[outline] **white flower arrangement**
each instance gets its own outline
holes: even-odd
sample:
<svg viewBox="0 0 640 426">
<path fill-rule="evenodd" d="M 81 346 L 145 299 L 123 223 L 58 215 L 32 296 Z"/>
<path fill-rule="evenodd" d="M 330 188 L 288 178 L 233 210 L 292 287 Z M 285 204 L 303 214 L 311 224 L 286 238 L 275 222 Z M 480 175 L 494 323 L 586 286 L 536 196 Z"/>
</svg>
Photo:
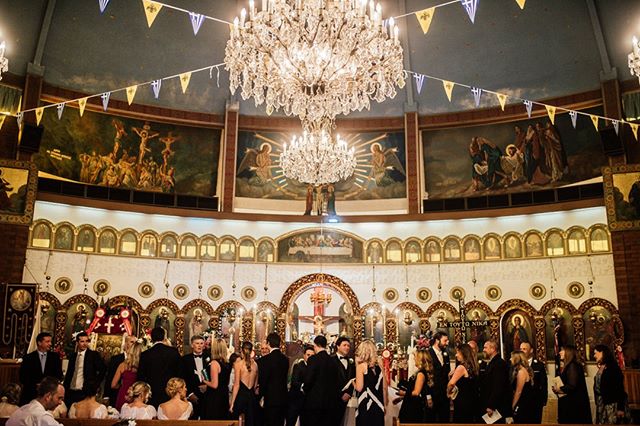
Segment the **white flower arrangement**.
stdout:
<svg viewBox="0 0 640 426">
<path fill-rule="evenodd" d="M 135 419 L 129 419 L 128 422 L 128 426 L 136 426 L 136 422 Z"/>
</svg>

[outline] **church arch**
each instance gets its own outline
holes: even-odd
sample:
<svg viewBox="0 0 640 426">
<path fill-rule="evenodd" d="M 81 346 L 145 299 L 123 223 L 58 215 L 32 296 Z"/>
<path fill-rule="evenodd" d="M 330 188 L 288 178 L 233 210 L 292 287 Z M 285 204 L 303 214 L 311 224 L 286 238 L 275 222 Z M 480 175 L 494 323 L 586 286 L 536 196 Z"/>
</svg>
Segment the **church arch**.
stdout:
<svg viewBox="0 0 640 426">
<path fill-rule="evenodd" d="M 214 308 L 206 301 L 202 299 L 193 299 L 183 306 L 182 310 L 185 314 L 191 310 L 191 309 L 196 308 L 204 309 L 208 315 L 213 315 L 215 312 Z"/>
<path fill-rule="evenodd" d="M 141 304 L 134 298 L 124 295 L 117 295 L 117 296 L 109 298 L 107 305 L 107 307 L 111 307 L 119 305 L 123 305 L 128 306 L 133 310 L 139 313 L 141 313 L 145 311 Z"/>
<path fill-rule="evenodd" d="M 396 306 L 393 311 L 395 312 L 399 312 L 405 310 L 410 310 L 416 313 L 416 315 L 420 318 L 424 317 L 425 313 L 424 312 L 419 306 L 414 303 L 410 302 L 402 302 Z"/>
<path fill-rule="evenodd" d="M 317 283 L 323 284 L 335 290 L 343 296 L 344 300 L 351 304 L 353 315 L 356 316 L 361 315 L 361 308 L 359 302 L 355 293 L 348 284 L 338 277 L 329 274 L 319 273 L 315 273 L 306 275 L 298 279 L 289 286 L 281 298 L 280 307 L 280 312 L 287 312 L 289 306 L 293 301 L 297 299 L 298 295 Z"/>
<path fill-rule="evenodd" d="M 552 299 L 543 304 L 539 311 L 540 315 L 544 316 L 557 307 L 568 310 L 571 315 L 575 315 L 579 314 L 578 309 L 574 305 L 569 302 L 565 300 L 559 299 Z"/>
</svg>

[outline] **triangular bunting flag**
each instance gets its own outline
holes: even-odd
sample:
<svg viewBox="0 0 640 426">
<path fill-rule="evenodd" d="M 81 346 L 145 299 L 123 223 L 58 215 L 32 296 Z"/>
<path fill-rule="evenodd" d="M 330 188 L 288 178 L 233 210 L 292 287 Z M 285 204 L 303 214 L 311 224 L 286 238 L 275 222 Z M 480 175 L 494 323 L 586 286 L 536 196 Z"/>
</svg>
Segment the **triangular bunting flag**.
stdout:
<svg viewBox="0 0 640 426">
<path fill-rule="evenodd" d="M 84 98 L 78 99 L 79 108 L 79 112 L 81 117 L 83 116 L 84 112 L 87 102 L 88 98 L 86 97 Z"/>
<path fill-rule="evenodd" d="M 424 34 L 428 32 L 433 16 L 435 12 L 435 7 L 431 7 L 417 12 L 415 14 L 422 29 Z"/>
<path fill-rule="evenodd" d="M 102 102 L 104 111 L 107 111 L 109 100 L 111 92 L 106 92 L 102 94 L 101 93 Z"/>
<path fill-rule="evenodd" d="M 502 111 L 504 111 L 506 103 L 507 97 L 507 95 L 499 93 L 496 94 L 496 95 L 500 104 Z"/>
<path fill-rule="evenodd" d="M 454 83 L 450 81 L 443 80 L 443 85 L 449 102 L 451 102 L 452 96 L 452 92 L 454 85 Z"/>
<path fill-rule="evenodd" d="M 193 27 L 194 35 L 197 35 L 200 28 L 205 18 L 204 15 L 192 12 L 189 12 L 190 19 Z"/>
<path fill-rule="evenodd" d="M 528 100 L 524 100 L 523 102 L 526 108 L 528 118 L 531 118 L 532 110 L 533 105 L 532 102 Z"/>
<path fill-rule="evenodd" d="M 162 81 L 163 80 L 160 79 L 152 81 L 151 85 L 154 95 L 155 98 L 158 99 L 161 87 Z"/>
<path fill-rule="evenodd" d="M 462 4 L 467 12 L 472 23 L 474 23 L 478 0 L 460 0 Z"/>
<path fill-rule="evenodd" d="M 472 87 L 471 90 L 473 94 L 476 108 L 479 107 L 482 93 L 482 89 L 480 88 L 478 88 Z"/>
<path fill-rule="evenodd" d="M 137 91 L 137 85 L 133 85 L 135 86 L 130 86 L 125 89 L 128 103 L 130 106 L 132 103 L 134 98 Z"/>
<path fill-rule="evenodd" d="M 66 103 L 60 103 L 56 105 L 57 110 L 57 114 L 59 121 L 61 118 L 64 110 L 65 104 Z"/>
<path fill-rule="evenodd" d="M 187 73 L 180 74 L 180 76 L 179 77 L 183 93 L 186 93 L 190 80 L 192 72 L 185 72 Z"/>
<path fill-rule="evenodd" d="M 99 0 L 100 13 L 101 12 L 102 14 L 105 10 L 110 0 Z"/>
<path fill-rule="evenodd" d="M 154 21 L 162 7 L 162 5 L 151 0 L 142 0 L 143 5 L 148 25 L 149 29 L 151 27 Z"/>
<path fill-rule="evenodd" d="M 43 107 L 39 107 L 35 109 L 36 123 L 37 127 L 39 125 L 43 115 L 44 109 Z"/>
<path fill-rule="evenodd" d="M 517 3 L 521 9 L 524 9 L 526 1 L 527 0 L 516 0 Z"/>
<path fill-rule="evenodd" d="M 612 120 L 612 124 L 617 136 L 619 133 L 619 121 L 617 120 Z"/>
<path fill-rule="evenodd" d="M 576 128 L 577 120 L 577 112 L 575 111 L 569 111 L 569 113 L 574 130 Z"/>
<path fill-rule="evenodd" d="M 595 129 L 598 130 L 598 116 L 594 115 L 590 115 L 591 120 L 594 125 Z"/>
<path fill-rule="evenodd" d="M 1 130 L 6 118 L 6 115 L 4 114 L 0 114 L 0 130 Z"/>
<path fill-rule="evenodd" d="M 425 75 L 415 73 L 414 76 L 416 84 L 416 86 L 418 94 L 420 94 L 422 89 L 425 77 Z"/>
<path fill-rule="evenodd" d="M 23 112 L 18 112 L 16 116 L 16 119 L 18 127 L 20 128 L 22 127 L 24 114 Z"/>
<path fill-rule="evenodd" d="M 638 140 L 638 124 L 635 124 L 629 123 L 630 126 L 634 136 L 636 140 L 637 142 Z"/>
<path fill-rule="evenodd" d="M 555 124 L 555 117 L 556 107 L 554 106 L 549 105 L 545 105 L 548 115 L 552 124 Z"/>
</svg>

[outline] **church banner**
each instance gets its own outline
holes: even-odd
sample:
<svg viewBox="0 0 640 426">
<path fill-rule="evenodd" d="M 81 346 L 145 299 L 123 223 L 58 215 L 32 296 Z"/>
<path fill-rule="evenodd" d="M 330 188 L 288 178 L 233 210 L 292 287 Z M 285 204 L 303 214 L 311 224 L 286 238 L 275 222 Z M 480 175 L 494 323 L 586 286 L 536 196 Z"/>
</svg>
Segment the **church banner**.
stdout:
<svg viewBox="0 0 640 426">
<path fill-rule="evenodd" d="M 554 116 L 555 125 L 548 116 L 511 122 L 436 130 L 425 130 L 422 134 L 425 187 L 429 199 L 467 197 L 479 195 L 494 195 L 552 188 L 587 180 L 601 175 L 601 169 L 607 162 L 601 145 L 599 133 L 588 120 L 578 120 L 575 129 L 568 114 L 558 114 Z M 598 107 L 583 112 L 602 115 L 602 108 Z"/>
<path fill-rule="evenodd" d="M 215 196 L 216 192 L 221 130 L 160 123 L 87 111 L 82 115 L 65 112 L 59 120 L 55 108 L 46 108 L 42 120 L 44 130 L 39 152 L 33 157 L 42 176 L 57 178 L 95 185 L 149 191 L 205 196 Z"/>
</svg>

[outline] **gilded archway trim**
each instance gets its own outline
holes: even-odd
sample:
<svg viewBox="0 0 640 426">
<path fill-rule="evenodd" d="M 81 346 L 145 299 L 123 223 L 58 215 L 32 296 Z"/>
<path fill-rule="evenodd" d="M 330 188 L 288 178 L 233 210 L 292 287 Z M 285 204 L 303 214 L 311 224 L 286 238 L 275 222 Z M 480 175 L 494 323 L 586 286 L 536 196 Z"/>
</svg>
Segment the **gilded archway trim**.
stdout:
<svg viewBox="0 0 640 426">
<path fill-rule="evenodd" d="M 502 318 L 505 313 L 512 310 L 519 309 L 524 311 L 532 317 L 538 315 L 538 312 L 532 305 L 525 301 L 520 299 L 510 299 L 501 304 L 495 312 L 498 317 Z"/>
<path fill-rule="evenodd" d="M 68 310 L 73 304 L 78 303 L 84 303 L 90 306 L 90 308 L 94 310 L 97 309 L 98 305 L 97 301 L 93 298 L 85 294 L 82 294 L 73 296 L 63 303 L 62 308 L 64 310 Z"/>
<path fill-rule="evenodd" d="M 428 318 L 432 317 L 436 311 L 442 309 L 451 313 L 455 317 L 459 315 L 458 311 L 454 306 L 447 302 L 443 301 L 438 301 L 433 304 L 426 310 L 425 315 Z"/>
<path fill-rule="evenodd" d="M 490 307 L 490 306 L 483 302 L 478 300 L 473 300 L 465 304 L 465 307 L 468 313 L 471 309 L 479 309 L 483 311 L 484 311 L 487 316 L 488 317 L 495 316 L 495 314 L 491 308 Z"/>
<path fill-rule="evenodd" d="M 53 309 L 57 311 L 62 310 L 62 304 L 59 300 L 54 294 L 46 292 L 38 292 L 38 297 L 42 300 L 49 302 L 49 303 Z"/>
<path fill-rule="evenodd" d="M 224 302 L 217 307 L 214 312 L 219 316 L 221 316 L 226 313 L 226 311 L 230 308 L 234 308 L 238 310 L 242 309 L 246 314 L 247 310 L 240 302 L 234 300 L 230 300 Z"/>
<path fill-rule="evenodd" d="M 420 318 L 424 317 L 424 312 L 419 306 L 414 303 L 404 301 L 406 302 L 402 302 L 395 307 L 394 311 L 400 312 L 402 310 L 408 310 L 412 311 Z"/>
<path fill-rule="evenodd" d="M 130 307 L 139 314 L 140 314 L 146 310 L 142 306 L 136 299 L 126 295 L 119 295 L 109 298 L 106 306 L 111 307 L 118 305 L 125 305 Z"/>
<path fill-rule="evenodd" d="M 149 304 L 145 310 L 146 315 L 150 315 L 155 308 L 160 307 L 164 307 L 170 309 L 174 314 L 178 315 L 184 313 L 180 309 L 176 303 L 169 299 L 164 298 L 160 298 L 155 300 Z"/>
<path fill-rule="evenodd" d="M 601 298 L 590 298 L 581 304 L 578 309 L 579 313 L 583 315 L 591 308 L 596 306 L 600 306 L 610 311 L 612 315 L 619 315 L 618 309 L 609 301 Z"/>
<path fill-rule="evenodd" d="M 316 283 L 321 283 L 339 292 L 347 302 L 351 305 L 354 316 L 362 314 L 359 302 L 356 295 L 349 285 L 348 285 L 341 279 L 333 275 L 321 273 L 316 273 L 303 276 L 294 282 L 287 288 L 282 297 L 280 303 L 280 312 L 287 312 L 290 303 L 298 297 L 298 295 Z"/>
<path fill-rule="evenodd" d="M 191 310 L 191 309 L 198 308 L 204 309 L 208 315 L 212 316 L 215 312 L 213 306 L 203 299 L 193 299 L 183 306 L 182 311 L 185 314 Z"/>
<path fill-rule="evenodd" d="M 578 309 L 574 305 L 569 302 L 562 299 L 552 299 L 543 304 L 544 305 L 540 308 L 539 312 L 541 316 L 545 316 L 555 308 L 559 307 L 568 311 L 572 316 L 578 314 Z"/>
</svg>

